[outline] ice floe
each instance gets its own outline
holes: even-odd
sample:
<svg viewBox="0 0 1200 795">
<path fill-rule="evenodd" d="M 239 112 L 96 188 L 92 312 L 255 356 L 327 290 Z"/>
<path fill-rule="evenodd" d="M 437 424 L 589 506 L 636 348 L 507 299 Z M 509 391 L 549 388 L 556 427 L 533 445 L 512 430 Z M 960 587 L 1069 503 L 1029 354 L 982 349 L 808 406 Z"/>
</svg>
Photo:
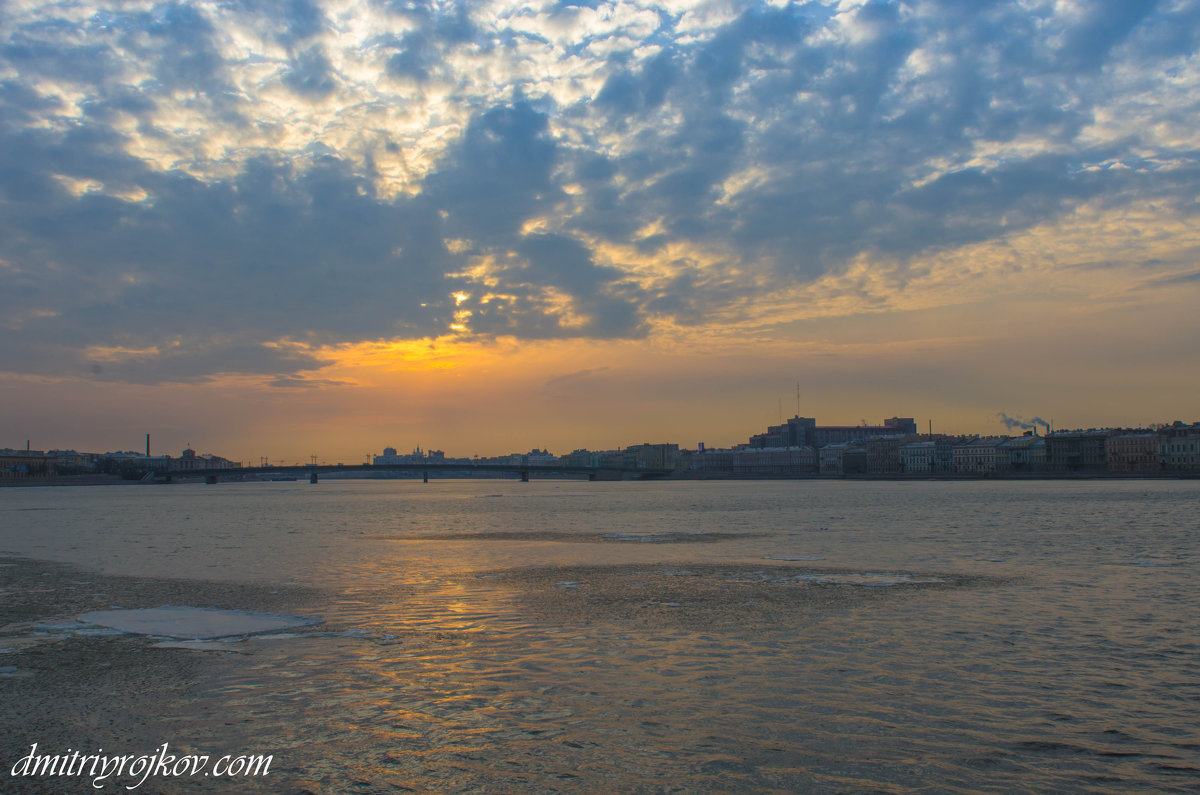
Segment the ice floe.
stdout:
<svg viewBox="0 0 1200 795">
<path fill-rule="evenodd" d="M 909 584 L 928 584 L 945 582 L 945 579 L 931 576 L 918 576 L 902 573 L 880 573 L 870 572 L 854 573 L 820 572 L 784 573 L 778 572 L 755 572 L 739 574 L 726 579 L 737 582 L 802 583 L 864 586 L 869 587 L 882 587 Z"/>
<path fill-rule="evenodd" d="M 626 532 L 606 533 L 601 538 L 605 541 L 645 543 L 669 543 L 684 540 L 694 540 L 698 537 L 709 535 L 703 531 L 683 531 L 679 532 L 649 533 L 630 533 Z"/>
<path fill-rule="evenodd" d="M 89 612 L 78 617 L 79 622 L 124 633 L 166 637 L 189 640 L 205 640 L 252 635 L 313 626 L 322 623 L 321 619 L 301 616 L 265 613 L 243 610 L 230 610 L 181 606 L 163 606 L 154 608 L 105 610 Z"/>
<path fill-rule="evenodd" d="M 150 645 L 154 648 L 180 649 L 198 651 L 212 651 L 245 654 L 251 654 L 252 652 L 231 641 L 195 640 L 174 640 L 170 641 L 161 641 Z"/>
</svg>

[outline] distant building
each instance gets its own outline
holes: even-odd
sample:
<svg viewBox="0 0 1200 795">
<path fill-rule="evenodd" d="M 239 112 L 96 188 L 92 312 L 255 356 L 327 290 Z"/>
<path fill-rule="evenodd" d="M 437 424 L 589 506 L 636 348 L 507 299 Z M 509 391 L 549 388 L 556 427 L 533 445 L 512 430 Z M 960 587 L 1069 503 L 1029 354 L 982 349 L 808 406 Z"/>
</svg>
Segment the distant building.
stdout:
<svg viewBox="0 0 1200 795">
<path fill-rule="evenodd" d="M 1164 470 L 1174 472 L 1191 472 L 1200 471 L 1200 423 L 1195 423 L 1189 426 L 1178 421 L 1159 430 L 1160 459 Z"/>
<path fill-rule="evenodd" d="M 1007 450 L 1002 447 L 1008 438 L 1002 437 L 985 437 L 971 440 L 955 446 L 953 450 L 955 472 L 965 474 L 989 474 L 1006 470 L 1008 466 Z"/>
<path fill-rule="evenodd" d="M 46 454 L 54 459 L 56 472 L 61 475 L 86 473 L 95 471 L 95 463 L 92 455 L 80 453 L 73 450 L 53 450 Z"/>
<path fill-rule="evenodd" d="M 622 456 L 621 467 L 627 469 L 663 469 L 674 470 L 679 464 L 679 448 L 677 444 L 656 444 L 644 443 L 625 448 Z"/>
<path fill-rule="evenodd" d="M 838 444 L 829 444 L 822 447 L 818 450 L 819 473 L 823 475 L 843 475 L 843 458 L 845 450 L 849 446 L 846 442 Z"/>
<path fill-rule="evenodd" d="M 942 473 L 954 473 L 954 449 L 961 441 L 963 437 L 954 437 L 942 436 L 935 438 L 935 472 Z"/>
<path fill-rule="evenodd" d="M 749 440 L 748 447 L 757 449 L 770 448 L 784 448 L 789 446 L 789 426 L 785 424 L 777 426 L 769 426 L 766 433 L 753 435 Z"/>
<path fill-rule="evenodd" d="M 818 448 L 831 444 L 865 441 L 872 438 L 913 435 L 917 433 L 915 419 L 894 417 L 877 426 L 866 425 L 852 426 L 817 426 L 815 418 L 801 417 L 797 415 L 782 424 L 768 427 L 765 433 L 756 434 L 750 437 L 747 446 L 755 449 L 785 447 L 799 447 L 806 446 Z"/>
<path fill-rule="evenodd" d="M 809 446 L 757 448 L 747 446 L 733 449 L 720 449 L 699 451 L 688 454 L 686 466 L 689 470 L 715 476 L 795 476 L 815 474 L 818 467 L 817 451 Z"/>
<path fill-rule="evenodd" d="M 862 445 L 866 453 L 866 471 L 870 474 L 886 475 L 891 474 L 898 474 L 902 471 L 900 453 L 900 449 L 907 438 L 901 435 L 879 436 L 869 439 Z"/>
<path fill-rule="evenodd" d="M 901 445 L 898 450 L 901 472 L 915 474 L 927 474 L 935 472 L 936 460 L 936 442 L 928 440 L 924 441 L 911 441 Z"/>
<path fill-rule="evenodd" d="M 533 449 L 529 452 L 520 456 L 520 463 L 528 465 L 551 465 L 561 463 L 559 458 L 551 454 L 546 450 Z"/>
<path fill-rule="evenodd" d="M 915 420 L 911 418 L 898 418 L 894 417 L 877 426 L 866 425 L 852 426 L 816 426 L 812 428 L 813 443 L 820 447 L 830 444 L 865 441 L 872 438 L 881 437 L 913 435 L 917 433 Z"/>
<path fill-rule="evenodd" d="M 1007 454 L 1009 471 L 1016 472 L 1036 472 L 1043 471 L 1046 467 L 1045 438 L 1030 432 L 1023 436 L 1010 439 L 1004 443 L 1003 448 Z"/>
<path fill-rule="evenodd" d="M 148 456 L 143 453 L 130 451 L 105 452 L 97 458 L 96 464 L 98 469 L 105 472 L 129 476 L 141 473 L 166 470 L 171 468 L 172 460 L 170 455 Z"/>
<path fill-rule="evenodd" d="M 1059 431 L 1045 436 L 1046 465 L 1047 471 L 1060 472 L 1101 471 L 1107 470 L 1107 438 L 1114 434 L 1108 430 L 1098 430 L 1093 429 L 1084 431 Z"/>
<path fill-rule="evenodd" d="M 198 471 L 231 469 L 240 467 L 240 462 L 234 462 L 219 456 L 208 454 L 199 455 L 192 449 L 188 448 L 182 452 L 181 457 L 170 462 L 165 468 L 182 471 Z"/>
<path fill-rule="evenodd" d="M 594 452 L 584 449 L 577 449 L 562 457 L 562 463 L 567 466 L 576 467 L 599 467 L 602 456 L 600 452 Z"/>
<path fill-rule="evenodd" d="M 8 480 L 43 477 L 57 474 L 56 459 L 40 450 L 17 450 L 7 448 L 0 450 L 0 478 Z"/>
<path fill-rule="evenodd" d="M 849 475 L 866 474 L 868 471 L 868 454 L 866 449 L 860 445 L 849 445 L 843 450 L 841 463 L 843 475 Z"/>
<path fill-rule="evenodd" d="M 396 448 L 390 447 L 384 448 L 382 455 L 373 457 L 373 465 L 380 466 L 386 465 L 415 464 L 425 463 L 431 458 L 417 445 L 411 454 L 398 454 Z M 435 451 L 440 454 L 442 451 Z"/>
<path fill-rule="evenodd" d="M 1107 467 L 1110 472 L 1137 473 L 1150 473 L 1162 471 L 1163 465 L 1160 436 L 1153 432 L 1117 433 L 1107 438 Z"/>
</svg>

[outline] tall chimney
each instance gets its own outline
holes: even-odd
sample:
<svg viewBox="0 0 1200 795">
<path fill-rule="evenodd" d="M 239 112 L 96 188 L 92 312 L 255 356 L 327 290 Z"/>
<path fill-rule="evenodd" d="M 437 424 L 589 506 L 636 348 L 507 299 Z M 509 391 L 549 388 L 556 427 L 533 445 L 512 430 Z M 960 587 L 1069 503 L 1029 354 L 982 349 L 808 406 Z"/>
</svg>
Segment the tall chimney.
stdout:
<svg viewBox="0 0 1200 795">
<path fill-rule="evenodd" d="M 146 457 L 149 458 L 151 454 L 150 449 L 150 435 L 148 432 L 146 435 Z"/>
</svg>

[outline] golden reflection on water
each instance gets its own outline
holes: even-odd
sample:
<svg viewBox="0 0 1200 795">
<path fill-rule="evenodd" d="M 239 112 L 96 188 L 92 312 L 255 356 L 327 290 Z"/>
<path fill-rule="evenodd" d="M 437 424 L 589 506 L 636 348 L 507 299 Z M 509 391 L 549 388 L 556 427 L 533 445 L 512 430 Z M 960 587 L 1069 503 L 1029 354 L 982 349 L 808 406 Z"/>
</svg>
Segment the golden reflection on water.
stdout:
<svg viewBox="0 0 1200 795">
<path fill-rule="evenodd" d="M 910 791 L 915 788 L 1070 790 L 1107 780 L 1142 788 L 1178 786 L 1198 763 L 1190 705 L 1164 691 L 1163 676 L 1195 676 L 1196 662 L 1182 655 L 1189 618 L 1179 617 L 1139 638 L 1123 637 L 1137 620 L 1104 620 L 1108 599 L 1070 620 L 1051 606 L 1054 591 L 1030 582 L 978 587 L 879 589 L 871 596 L 811 605 L 801 594 L 812 585 L 780 585 L 796 595 L 793 613 L 707 629 L 675 620 L 682 612 L 707 606 L 658 607 L 660 619 L 632 625 L 576 599 L 597 586 L 599 604 L 616 603 L 619 578 L 640 581 L 666 570 L 702 599 L 711 569 L 627 568 L 605 581 L 601 566 L 576 589 L 461 570 L 449 563 L 395 588 L 356 586 L 326 606 L 333 632 L 264 645 L 252 664 L 231 666 L 214 676 L 217 694 L 234 714 L 256 713 L 256 737 L 292 761 L 289 774 L 313 792 L 377 791 L 405 787 L 421 791 L 595 791 L 598 783 L 615 792 L 668 785 L 698 791 Z M 1143 586 L 1145 571 L 1124 569 L 1108 583 L 1119 590 Z M 531 591 L 554 601 L 550 611 L 529 611 Z M 1134 665 L 1139 654 L 1169 658 L 1150 671 Z M 296 665 L 305 672 L 290 689 L 276 684 Z"/>
</svg>

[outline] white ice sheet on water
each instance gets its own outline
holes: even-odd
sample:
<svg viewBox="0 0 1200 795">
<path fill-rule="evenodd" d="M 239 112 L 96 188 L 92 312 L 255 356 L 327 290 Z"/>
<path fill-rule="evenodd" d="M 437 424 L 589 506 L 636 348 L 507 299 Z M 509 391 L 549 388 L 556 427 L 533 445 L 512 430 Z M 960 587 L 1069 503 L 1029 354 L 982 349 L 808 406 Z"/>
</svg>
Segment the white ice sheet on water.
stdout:
<svg viewBox="0 0 1200 795">
<path fill-rule="evenodd" d="M 202 640 L 250 635 L 311 626 L 322 623 L 321 619 L 300 616 L 276 614 L 239 610 L 229 610 L 180 606 L 164 606 L 144 609 L 118 609 L 89 612 L 78 617 L 80 622 L 114 629 L 128 633 L 194 640 Z"/>
</svg>

